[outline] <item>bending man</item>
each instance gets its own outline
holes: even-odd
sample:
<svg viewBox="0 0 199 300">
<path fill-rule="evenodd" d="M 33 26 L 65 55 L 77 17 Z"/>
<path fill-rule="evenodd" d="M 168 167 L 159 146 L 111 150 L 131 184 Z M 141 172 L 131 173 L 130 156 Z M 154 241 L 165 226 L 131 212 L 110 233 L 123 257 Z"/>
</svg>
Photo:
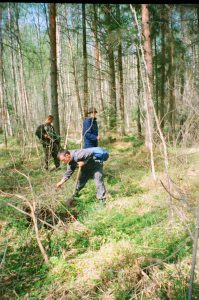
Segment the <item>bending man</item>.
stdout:
<svg viewBox="0 0 199 300">
<path fill-rule="evenodd" d="M 81 172 L 78 180 L 75 193 L 73 196 L 77 196 L 79 192 L 85 185 L 89 179 L 93 179 L 95 183 L 97 191 L 97 197 L 101 205 L 103 206 L 105 199 L 106 192 L 103 180 L 103 161 L 108 159 L 108 152 L 102 148 L 96 147 L 98 148 L 90 148 L 78 150 L 74 150 L 70 151 L 66 150 L 59 152 L 58 157 L 60 161 L 67 165 L 67 169 L 62 178 L 60 182 L 57 183 L 57 188 L 61 187 L 63 183 L 67 181 L 71 176 L 77 167 L 81 167 Z"/>
</svg>

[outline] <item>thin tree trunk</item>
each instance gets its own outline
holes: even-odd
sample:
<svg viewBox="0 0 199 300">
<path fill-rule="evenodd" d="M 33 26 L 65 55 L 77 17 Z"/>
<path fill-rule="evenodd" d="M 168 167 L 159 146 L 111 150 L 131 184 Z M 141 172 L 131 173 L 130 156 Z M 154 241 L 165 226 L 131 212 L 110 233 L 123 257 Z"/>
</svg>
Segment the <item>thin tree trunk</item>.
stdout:
<svg viewBox="0 0 199 300">
<path fill-rule="evenodd" d="M 141 92 L 140 94 L 141 90 L 140 73 L 140 59 L 139 52 L 138 54 L 139 49 L 137 49 L 137 78 L 137 95 L 138 99 L 137 104 L 137 124 L 138 136 L 141 137 L 142 133 L 141 121 L 141 117 L 140 102 L 141 102 L 140 100 Z"/>
<path fill-rule="evenodd" d="M 118 62 L 119 80 L 119 91 L 120 95 L 119 102 L 120 113 L 121 123 L 121 134 L 124 135 L 125 133 L 125 128 L 124 111 L 124 98 L 123 75 L 123 69 L 122 52 L 122 40 L 121 42 L 122 37 L 119 37 L 118 54 Z M 121 21 L 120 14 L 120 8 L 119 3 L 116 7 L 117 20 L 120 26 Z"/>
<path fill-rule="evenodd" d="M 155 81 L 154 79 L 155 91 L 155 105 L 157 116 L 159 116 L 159 101 L 158 97 L 159 95 L 158 90 L 159 92 L 158 85 L 159 87 L 158 80 L 158 73 L 157 58 L 158 57 L 157 52 L 157 44 L 156 35 L 154 38 L 155 50 L 154 65 Z"/>
<path fill-rule="evenodd" d="M 13 97 L 14 115 L 15 117 L 13 121 L 14 121 L 15 125 L 15 132 L 18 136 L 19 117 L 18 108 L 18 103 L 17 90 L 16 85 L 17 87 L 16 80 L 16 71 L 14 59 L 14 51 L 12 46 L 11 51 L 11 66 L 12 72 L 13 88 L 12 93 Z M 10 5 L 9 3 L 8 12 L 9 32 L 9 36 L 11 45 L 14 46 L 14 41 L 13 36 L 11 30 L 12 27 L 14 27 L 13 22 L 12 7 L 11 9 Z"/>
<path fill-rule="evenodd" d="M 39 53 L 38 57 L 40 66 L 41 76 L 41 82 L 42 90 L 43 100 L 44 110 L 45 112 L 48 111 L 48 99 L 47 95 L 45 78 L 44 69 L 44 57 L 42 53 L 43 49 L 42 51 L 41 36 L 42 36 L 41 32 L 41 29 L 40 24 L 36 25 L 38 24 L 35 24 L 37 37 L 39 45 Z M 38 8 L 38 10 L 37 14 L 39 15 L 39 9 L 41 8 Z M 39 20 L 38 22 L 39 23 Z"/>
<path fill-rule="evenodd" d="M 28 110 L 26 100 L 24 96 L 24 86 L 23 75 L 21 57 L 21 44 L 20 39 L 19 24 L 19 12 L 18 3 L 14 3 L 14 5 L 13 9 L 15 13 L 15 19 L 14 26 L 16 42 L 16 47 L 17 51 L 15 57 L 15 63 L 17 67 L 17 74 L 16 79 L 18 95 L 20 114 L 20 126 L 22 130 L 22 136 L 19 136 L 20 140 L 24 146 L 26 142 L 26 138 L 28 131 L 28 124 L 27 120 L 29 120 L 28 115 Z"/>
<path fill-rule="evenodd" d="M 165 7 L 163 5 L 161 13 L 162 17 L 161 34 L 161 75 L 160 98 L 160 125 L 163 130 L 164 127 L 164 115 L 165 107 L 164 109 L 165 103 L 165 20 L 165 15 L 164 11 Z"/>
<path fill-rule="evenodd" d="M 88 76 L 87 63 L 88 65 L 87 58 L 87 49 L 86 32 L 86 20 L 85 5 L 86 4 L 82 3 L 82 22 L 83 40 L 83 73 L 84 91 L 84 106 L 83 104 L 84 112 L 84 116 L 86 117 L 88 113 L 88 97 L 89 99 L 88 90 Z"/>
<path fill-rule="evenodd" d="M 33 111 L 32 109 L 30 100 L 28 96 L 26 85 L 25 72 L 23 58 L 22 48 L 22 44 L 20 35 L 19 20 L 19 10 L 18 3 L 16 3 L 16 15 L 17 13 L 16 22 L 16 36 L 18 52 L 19 56 L 18 57 L 18 63 L 19 79 L 20 77 L 19 83 L 20 91 L 22 99 L 24 110 L 23 121 L 23 125 L 26 131 L 27 135 L 26 137 L 24 134 L 24 139 L 23 141 L 25 146 L 26 140 L 26 138 L 30 139 L 30 134 L 32 127 L 32 117 Z"/>
<path fill-rule="evenodd" d="M 169 165 L 167 151 L 166 143 L 163 135 L 162 132 L 157 115 L 156 114 L 156 113 L 152 99 L 152 97 L 149 97 L 149 99 L 151 103 L 151 107 L 152 107 L 155 120 L 156 124 L 160 137 L 163 146 L 164 156 L 165 170 L 167 175 L 168 181 L 169 185 L 170 183 L 170 181 L 168 173 L 168 169 Z M 141 41 L 141 31 L 140 33 L 137 17 L 136 12 L 130 3 L 130 7 L 133 15 L 135 19 L 135 24 L 138 30 L 139 38 L 140 42 L 140 46 L 142 57 L 144 64 L 146 70 L 147 68 L 146 62 L 145 60 L 144 53 Z M 151 162 L 152 174 L 155 180 L 156 178 L 154 162 L 153 148 L 153 144 L 151 144 L 152 146 L 150 149 L 151 158 Z M 146 78 L 147 84 L 147 88 L 150 93 L 150 84 L 148 76 Z M 143 88 L 145 89 L 145 83 L 142 75 L 141 79 L 142 77 Z M 148 111 L 147 109 L 147 113 L 148 115 Z"/>
<path fill-rule="evenodd" d="M 69 47 L 70 55 L 72 63 L 72 69 L 73 69 L 72 73 L 74 77 L 75 88 L 77 100 L 78 107 L 80 112 L 80 118 L 82 122 L 84 115 L 84 114 L 82 105 L 80 96 L 79 87 L 78 79 L 77 70 L 75 59 L 73 53 L 73 49 L 71 39 L 70 33 L 68 29 L 67 14 L 66 10 L 65 12 L 66 23 L 67 29 L 68 43 Z"/>
<path fill-rule="evenodd" d="M 97 84 L 98 88 L 97 91 L 97 95 L 99 95 L 100 103 L 101 107 L 101 111 L 104 112 L 104 106 L 102 93 L 101 76 L 100 58 L 100 48 L 98 34 L 97 24 L 98 20 L 97 9 L 96 4 L 93 4 L 93 14 L 94 16 L 92 24 L 94 26 L 92 26 L 95 42 L 95 64 L 97 72 Z M 103 113 L 103 117 L 105 120 L 105 116 Z"/>
<path fill-rule="evenodd" d="M 168 118 L 169 116 L 170 132 L 170 139 L 174 141 L 175 133 L 175 91 L 174 72 L 174 44 L 172 28 L 172 20 L 170 17 L 171 21 L 170 19 L 171 24 L 168 36 L 168 44 L 169 62 L 169 69 L 168 73 L 169 79 L 169 113 Z"/>
<path fill-rule="evenodd" d="M 115 63 L 114 56 L 113 45 L 111 42 L 111 24 L 112 20 L 111 15 L 111 6 L 110 4 L 106 4 L 105 6 L 105 10 L 106 18 L 108 28 L 107 49 L 109 66 L 110 86 L 110 106 L 109 119 L 109 123 L 110 129 L 116 129 L 117 119 L 117 114 L 116 95 L 116 87 L 115 68 Z"/>
<path fill-rule="evenodd" d="M 149 23 L 150 25 L 149 14 L 149 5 L 147 4 L 143 4 L 141 5 L 142 11 L 142 24 L 143 28 L 144 46 L 144 52 L 146 64 L 146 70 L 147 74 L 146 74 L 149 79 L 149 90 L 146 96 L 146 108 L 147 112 L 146 123 L 145 129 L 146 129 L 145 139 L 145 143 L 147 148 L 152 150 L 153 146 L 153 110 L 152 106 L 153 92 L 153 73 L 152 56 L 151 37 L 150 28 Z"/>
<path fill-rule="evenodd" d="M 1 81 L 0 90 L 0 108 L 1 112 L 2 128 L 4 135 L 4 140 L 6 148 L 7 150 L 7 135 L 6 118 L 6 107 L 4 91 L 4 84 L 3 59 L 3 48 L 2 31 L 2 8 L 0 4 L 0 83 Z"/>
<path fill-rule="evenodd" d="M 197 22 L 198 32 L 199 30 L 199 7 L 197 7 Z"/>
<path fill-rule="evenodd" d="M 66 94 L 65 90 L 66 84 L 64 84 L 64 80 L 65 72 L 62 71 L 62 46 L 61 48 L 62 33 L 60 23 L 61 23 L 59 18 L 58 16 L 57 23 L 57 64 L 57 68 L 58 84 L 59 98 L 59 102 L 60 120 L 61 121 L 60 132 L 65 132 L 65 113 L 64 115 L 65 110 Z"/>
<path fill-rule="evenodd" d="M 55 131 L 60 135 L 59 113 L 58 102 L 58 93 L 57 88 L 58 84 L 57 79 L 57 59 L 56 38 L 56 3 L 50 3 L 49 6 L 49 10 L 50 30 L 50 40 L 51 60 L 51 106 L 52 114 L 54 117 L 54 123 Z"/>
</svg>

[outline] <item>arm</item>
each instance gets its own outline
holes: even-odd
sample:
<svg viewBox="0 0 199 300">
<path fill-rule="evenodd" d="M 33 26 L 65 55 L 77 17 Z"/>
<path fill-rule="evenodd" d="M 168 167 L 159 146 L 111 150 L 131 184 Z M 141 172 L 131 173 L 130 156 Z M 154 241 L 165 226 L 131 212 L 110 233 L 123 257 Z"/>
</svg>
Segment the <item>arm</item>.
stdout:
<svg viewBox="0 0 199 300">
<path fill-rule="evenodd" d="M 64 173 L 63 177 L 57 184 L 57 188 L 61 187 L 63 184 L 65 182 L 71 177 L 75 170 L 77 165 L 75 162 L 74 164 L 68 165 L 67 168 L 66 172 Z"/>
<path fill-rule="evenodd" d="M 56 132 L 53 125 L 49 125 L 47 126 L 46 127 L 46 131 L 48 138 L 54 142 L 55 142 L 59 143 L 60 141 L 60 137 Z"/>
<path fill-rule="evenodd" d="M 52 137 L 55 142 L 59 143 L 61 139 L 61 138 L 56 132 L 53 126 L 53 137 Z"/>
<path fill-rule="evenodd" d="M 38 126 L 35 132 L 35 134 L 39 139 L 40 141 L 46 138 L 45 137 L 46 132 L 44 128 L 44 127 L 43 123 L 42 125 Z"/>
</svg>

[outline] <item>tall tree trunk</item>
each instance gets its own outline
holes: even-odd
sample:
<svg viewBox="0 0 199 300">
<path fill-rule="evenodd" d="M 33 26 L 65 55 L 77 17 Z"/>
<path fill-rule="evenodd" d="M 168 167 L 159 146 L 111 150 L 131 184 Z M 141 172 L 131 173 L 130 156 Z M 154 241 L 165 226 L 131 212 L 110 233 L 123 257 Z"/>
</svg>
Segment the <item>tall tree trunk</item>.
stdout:
<svg viewBox="0 0 199 300">
<path fill-rule="evenodd" d="M 50 2 L 49 7 L 50 33 L 50 38 L 51 68 L 51 106 L 52 114 L 54 117 L 54 126 L 57 133 L 60 134 L 59 114 L 58 101 L 58 97 L 57 84 L 58 86 L 57 79 L 57 61 L 56 40 L 56 5 L 55 3 L 51 3 Z"/>
<path fill-rule="evenodd" d="M 15 116 L 13 121 L 15 125 L 14 128 L 15 128 L 15 132 L 18 136 L 19 119 L 18 104 L 17 90 L 16 77 L 16 70 L 14 56 L 14 50 L 12 46 L 11 51 L 11 64 L 12 74 L 13 86 L 12 93 L 13 97 L 14 115 Z M 8 15 L 9 33 L 9 37 L 11 45 L 14 46 L 14 41 L 12 32 L 12 28 L 14 27 L 13 17 L 11 4 L 9 3 L 8 11 Z"/>
<path fill-rule="evenodd" d="M 7 148 L 7 135 L 6 118 L 6 107 L 4 91 L 4 84 L 3 59 L 3 49 L 2 30 L 2 24 L 3 20 L 2 19 L 3 11 L 2 4 L 0 4 L 0 83 L 1 81 L 0 90 L 0 109 L 1 117 L 0 130 L 3 130 L 4 136 L 4 140 L 6 148 Z"/>
<path fill-rule="evenodd" d="M 154 64 L 154 68 L 155 78 L 154 83 L 155 93 L 154 91 L 155 97 L 155 103 L 156 113 L 158 117 L 159 115 L 159 101 L 158 97 L 159 95 L 159 91 L 158 86 L 159 88 L 158 77 L 158 69 L 157 56 L 158 58 L 157 51 L 157 39 L 155 35 L 154 40 L 155 49 Z"/>
<path fill-rule="evenodd" d="M 23 129 L 22 130 L 24 131 L 23 136 L 23 142 L 25 146 L 27 138 L 30 142 L 33 124 L 33 117 L 34 113 L 28 92 L 25 73 L 25 65 L 24 60 L 23 49 L 22 47 L 23 45 L 21 37 L 19 22 L 19 14 L 20 10 L 19 3 L 14 3 L 14 7 L 13 8 L 15 12 L 15 21 L 14 26 L 15 30 L 15 34 L 17 45 L 16 47 L 18 51 L 17 60 L 18 71 L 19 81 L 19 91 L 20 95 L 19 98 L 21 98 L 22 113 L 21 117 L 23 121 L 22 122 Z"/>
<path fill-rule="evenodd" d="M 115 68 L 115 64 L 113 47 L 114 47 L 112 42 L 111 44 L 111 24 L 113 20 L 112 21 L 111 12 L 111 5 L 106 3 L 105 8 L 106 20 L 108 28 L 107 47 L 108 48 L 107 50 L 108 56 L 110 80 L 110 104 L 109 119 L 109 123 L 110 129 L 116 129 L 117 120 L 117 116 L 116 93 L 116 87 Z"/>
<path fill-rule="evenodd" d="M 136 51 L 137 57 L 137 95 L 138 99 L 137 104 L 137 125 L 138 135 L 140 138 L 142 134 L 141 117 L 140 100 L 141 92 L 140 94 L 141 90 L 141 82 L 140 65 L 140 56 L 138 51 L 140 50 L 137 47 L 137 53 Z"/>
<path fill-rule="evenodd" d="M 15 27 L 16 47 L 18 51 L 16 53 L 16 58 L 17 72 L 18 78 L 15 79 L 18 81 L 18 95 L 20 111 L 21 121 L 22 131 L 23 135 L 22 139 L 21 139 L 24 145 L 26 144 L 26 138 L 29 137 L 30 131 L 30 123 L 32 119 L 31 111 L 30 102 L 27 95 L 26 84 L 25 80 L 24 67 L 22 49 L 22 44 L 20 35 L 19 18 L 19 5 L 18 3 L 14 3 L 15 19 L 15 23 L 14 25 Z"/>
<path fill-rule="evenodd" d="M 73 49 L 70 33 L 68 29 L 68 24 L 67 11 L 65 11 L 65 15 L 66 21 L 67 32 L 68 42 L 70 55 L 72 63 L 72 69 L 73 69 L 72 73 L 74 77 L 75 88 L 77 100 L 78 107 L 80 112 L 80 118 L 82 122 L 84 115 L 84 113 L 81 101 L 79 89 L 78 77 L 76 64 L 73 52 L 74 52 Z"/>
<path fill-rule="evenodd" d="M 93 15 L 92 28 L 94 36 L 95 42 L 95 64 L 97 72 L 97 84 L 98 88 L 97 91 L 97 95 L 99 95 L 100 103 L 101 107 L 101 111 L 104 112 L 104 106 L 102 93 L 101 76 L 100 58 L 100 48 L 98 34 L 97 21 L 98 23 L 98 17 L 96 4 L 93 4 Z M 103 114 L 103 118 L 106 119 L 105 116 L 105 114 Z"/>
<path fill-rule="evenodd" d="M 153 75 L 152 54 L 151 38 L 150 29 L 149 8 L 149 4 L 143 4 L 141 5 L 142 11 L 142 23 L 144 42 L 144 53 L 146 65 L 146 72 L 147 72 L 146 76 L 147 76 L 149 80 L 148 91 L 146 95 L 145 94 L 146 100 L 146 110 L 147 114 L 146 119 L 146 124 L 145 128 L 146 132 L 145 137 L 145 144 L 146 146 L 150 151 L 153 147 Z"/>
<path fill-rule="evenodd" d="M 40 66 L 41 78 L 41 85 L 42 89 L 43 103 L 44 111 L 46 112 L 48 108 L 48 100 L 47 93 L 46 82 L 44 70 L 44 66 L 45 58 L 43 54 L 42 43 L 42 30 L 41 26 L 38 21 L 38 24 L 35 24 L 36 31 L 39 47 L 39 53 L 38 57 Z M 37 14 L 39 15 L 40 11 L 39 13 L 40 8 L 38 6 L 38 9 Z"/>
<path fill-rule="evenodd" d="M 88 91 L 88 76 L 87 63 L 88 65 L 87 58 L 87 47 L 86 30 L 86 20 L 85 5 L 86 4 L 82 3 L 82 22 L 83 40 L 83 73 L 84 91 L 84 103 L 83 107 L 84 111 L 84 116 L 86 117 L 88 113 L 88 96 L 89 98 Z"/>
<path fill-rule="evenodd" d="M 199 30 L 199 7 L 197 7 L 197 22 L 198 32 Z"/>
<path fill-rule="evenodd" d="M 122 40 L 121 42 L 122 37 L 120 35 L 119 39 L 118 52 L 118 62 L 119 80 L 119 91 L 120 95 L 119 102 L 120 113 L 121 123 L 121 134 L 124 135 L 125 133 L 125 127 L 124 110 L 124 98 L 123 75 L 123 69 L 122 52 Z M 119 27 L 121 24 L 120 11 L 120 7 L 119 3 L 116 7 L 117 22 L 119 23 Z"/>
<path fill-rule="evenodd" d="M 160 125 L 163 130 L 164 127 L 164 123 L 165 99 L 165 21 L 166 23 L 165 15 L 164 11 L 165 9 L 164 5 L 162 5 L 161 12 L 162 19 L 161 30 L 161 74 L 160 93 Z"/>
<path fill-rule="evenodd" d="M 185 54 L 183 50 L 181 52 L 181 56 L 180 73 L 180 90 L 181 104 L 183 105 L 184 88 L 185 82 L 185 68 L 184 64 L 185 58 Z M 185 25 L 183 20 L 185 15 L 184 12 L 184 7 L 182 7 L 180 11 L 181 19 L 181 25 L 182 41 L 186 44 L 185 38 L 184 25 Z M 181 117 L 180 115 L 180 126 L 181 128 L 185 120 L 182 115 Z"/>
<path fill-rule="evenodd" d="M 168 43 L 169 62 L 168 77 L 169 75 L 169 113 L 168 115 L 170 127 L 170 139 L 173 140 L 174 140 L 175 136 L 175 116 L 176 112 L 175 101 L 175 89 L 174 74 L 175 70 L 174 65 L 174 44 L 172 22 L 172 17 L 170 14 L 170 25 L 167 45 Z"/>
</svg>

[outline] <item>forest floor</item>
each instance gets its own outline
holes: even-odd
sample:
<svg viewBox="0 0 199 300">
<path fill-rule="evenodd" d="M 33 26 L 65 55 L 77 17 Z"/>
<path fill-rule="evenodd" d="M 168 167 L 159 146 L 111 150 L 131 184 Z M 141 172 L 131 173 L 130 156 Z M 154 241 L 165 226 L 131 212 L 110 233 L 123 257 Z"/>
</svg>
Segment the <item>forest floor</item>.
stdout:
<svg viewBox="0 0 199 300">
<path fill-rule="evenodd" d="M 199 196 L 199 148 L 169 148 L 169 162 L 170 190 L 164 168 L 164 159 L 160 148 L 155 148 L 155 164 L 157 179 L 152 179 L 149 155 L 141 142 L 134 136 L 112 143 L 104 143 L 100 145 L 110 151 L 110 158 L 104 165 L 104 179 L 108 194 L 106 206 L 101 209 L 97 201 L 94 183 L 91 180 L 81 192 L 75 207 L 68 207 L 66 199 L 72 195 L 76 177 L 75 173 L 62 189 L 56 190 L 56 183 L 61 179 L 66 167 L 62 165 L 60 171 L 46 172 L 42 167 L 43 154 L 41 148 L 26 147 L 22 150 L 13 138 L 8 141 L 8 149 L 5 149 L 2 136 L 0 136 L 0 258 L 0 299 L 44 299 L 48 300 L 81 299 L 123 300 L 132 299 L 144 300 L 173 299 L 178 300 L 187 299 L 192 258 L 192 245 L 197 203 Z M 35 214 L 38 219 L 38 235 L 50 262 L 45 263 L 41 254 L 31 218 L 20 211 L 29 212 L 27 203 L 35 205 Z M 197 263 L 193 289 L 193 299 L 199 299 L 199 267 Z M 73 150 L 77 145 L 70 145 Z M 39 220 L 45 220 L 45 224 Z"/>
</svg>

